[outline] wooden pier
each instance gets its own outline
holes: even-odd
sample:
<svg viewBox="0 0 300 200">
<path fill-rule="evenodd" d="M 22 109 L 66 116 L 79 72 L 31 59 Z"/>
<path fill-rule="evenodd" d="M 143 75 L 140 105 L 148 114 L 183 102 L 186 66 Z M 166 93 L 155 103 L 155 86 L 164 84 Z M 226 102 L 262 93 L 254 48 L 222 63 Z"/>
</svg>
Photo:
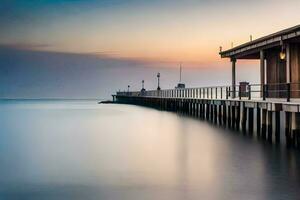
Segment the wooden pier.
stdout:
<svg viewBox="0 0 300 200">
<path fill-rule="evenodd" d="M 202 87 L 196 88 L 179 88 L 163 90 L 154 90 L 148 91 L 144 90 L 133 92 L 117 92 L 113 97 L 115 102 L 153 107 L 158 109 L 182 113 L 201 119 L 205 119 L 221 126 L 225 126 L 234 130 L 238 130 L 246 134 L 254 135 L 271 143 L 276 143 L 285 142 L 288 147 L 296 147 L 300 148 L 300 26 L 296 26 L 249 42 L 225 51 L 220 51 L 221 58 L 229 58 L 232 63 L 232 84 L 228 86 Z M 261 80 L 259 84 L 248 84 L 246 83 L 236 84 L 236 64 L 239 59 L 260 59 L 260 78 Z"/>
</svg>

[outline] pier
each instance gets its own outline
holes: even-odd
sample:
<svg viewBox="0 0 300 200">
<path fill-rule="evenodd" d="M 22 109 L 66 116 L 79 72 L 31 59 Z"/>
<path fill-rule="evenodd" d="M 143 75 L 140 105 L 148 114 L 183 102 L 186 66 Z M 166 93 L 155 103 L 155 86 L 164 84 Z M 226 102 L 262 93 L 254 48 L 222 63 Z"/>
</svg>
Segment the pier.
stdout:
<svg viewBox="0 0 300 200">
<path fill-rule="evenodd" d="M 163 89 L 158 85 L 157 90 L 145 90 L 144 88 L 140 91 L 117 92 L 113 97 L 114 102 L 154 107 L 163 110 L 182 113 L 239 131 L 243 132 L 244 134 L 255 135 L 259 138 L 277 144 L 283 142 L 289 147 L 300 147 L 300 25 L 257 39 L 225 51 L 221 47 L 219 53 L 222 58 L 229 58 L 232 68 L 232 83 L 228 86 L 200 87 L 194 88 L 185 88 Z M 254 84 L 250 84 L 246 82 L 236 83 L 236 70 L 237 64 L 239 59 L 255 59 L 260 60 L 260 83 Z"/>
</svg>

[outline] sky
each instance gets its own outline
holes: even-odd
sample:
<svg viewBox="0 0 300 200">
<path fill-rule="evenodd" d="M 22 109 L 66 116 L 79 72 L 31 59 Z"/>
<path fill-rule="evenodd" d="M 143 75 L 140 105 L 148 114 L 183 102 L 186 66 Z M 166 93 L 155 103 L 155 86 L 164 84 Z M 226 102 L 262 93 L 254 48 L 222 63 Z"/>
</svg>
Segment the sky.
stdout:
<svg viewBox="0 0 300 200">
<path fill-rule="evenodd" d="M 0 98 L 109 98 L 112 93 L 119 89 L 124 90 L 129 83 L 134 91 L 140 88 L 141 80 L 145 79 L 147 89 L 155 88 L 155 74 L 159 71 L 162 75 L 162 88 L 174 87 L 178 80 L 178 66 L 181 61 L 183 65 L 183 79 L 187 86 L 194 87 L 230 84 L 230 62 L 226 59 L 221 59 L 218 54 L 220 45 L 225 49 L 247 42 L 251 34 L 254 39 L 296 25 L 300 23 L 300 0 L 290 0 L 284 3 L 278 0 L 254 0 L 250 1 L 236 0 L 221 1 L 217 0 L 155 0 L 149 1 L 135 0 L 0 0 Z M 237 72 L 237 81 L 258 82 L 258 61 L 238 61 Z"/>
</svg>

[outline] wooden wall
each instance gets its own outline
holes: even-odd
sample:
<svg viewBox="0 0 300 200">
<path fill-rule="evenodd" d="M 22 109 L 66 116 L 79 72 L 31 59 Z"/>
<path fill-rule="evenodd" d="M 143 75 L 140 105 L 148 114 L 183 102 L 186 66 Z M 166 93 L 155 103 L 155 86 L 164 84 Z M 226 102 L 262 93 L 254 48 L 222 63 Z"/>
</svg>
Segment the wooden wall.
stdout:
<svg viewBox="0 0 300 200">
<path fill-rule="evenodd" d="M 286 92 L 279 90 L 284 90 L 286 89 L 286 85 L 278 85 L 278 83 L 286 83 L 286 61 L 279 58 L 280 49 L 274 48 L 275 49 L 270 49 L 266 51 L 266 81 L 268 85 L 267 87 L 268 87 L 267 97 L 272 98 L 278 98 L 282 97 L 282 98 L 286 96 Z"/>
<path fill-rule="evenodd" d="M 300 90 L 300 44 L 298 43 L 291 43 L 290 46 L 290 54 L 291 72 L 291 90 L 294 90 L 294 91 L 291 92 L 291 97 L 294 98 L 300 98 L 300 92 L 295 90 Z"/>
</svg>

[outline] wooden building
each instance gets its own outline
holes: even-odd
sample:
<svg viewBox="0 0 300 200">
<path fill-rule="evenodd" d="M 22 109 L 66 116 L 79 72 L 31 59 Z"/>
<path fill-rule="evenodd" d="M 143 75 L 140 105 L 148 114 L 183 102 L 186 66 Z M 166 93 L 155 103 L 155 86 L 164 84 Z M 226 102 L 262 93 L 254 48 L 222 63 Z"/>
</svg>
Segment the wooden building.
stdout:
<svg viewBox="0 0 300 200">
<path fill-rule="evenodd" d="M 240 59 L 260 59 L 260 82 L 261 90 L 265 93 L 267 98 L 300 98 L 300 56 L 300 25 L 298 25 L 252 41 L 246 43 L 225 51 L 220 51 L 221 58 L 230 58 L 232 65 L 232 87 L 234 91 L 236 87 L 236 61 Z"/>
</svg>

